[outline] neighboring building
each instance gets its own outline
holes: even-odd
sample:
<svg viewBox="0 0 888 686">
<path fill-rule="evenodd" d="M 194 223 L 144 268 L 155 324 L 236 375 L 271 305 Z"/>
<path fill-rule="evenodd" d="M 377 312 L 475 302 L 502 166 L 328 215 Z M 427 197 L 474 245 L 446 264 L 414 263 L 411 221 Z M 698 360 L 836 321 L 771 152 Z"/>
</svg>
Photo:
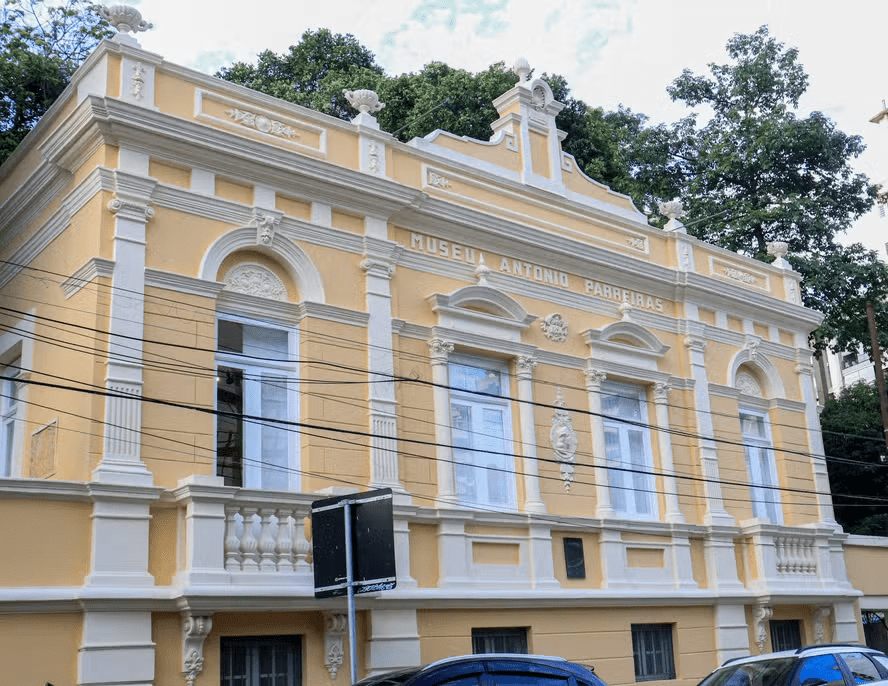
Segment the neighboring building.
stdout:
<svg viewBox="0 0 888 686">
<path fill-rule="evenodd" d="M 517 85 L 494 102 L 501 116 L 488 143 L 437 133 L 405 145 L 377 128 L 372 93 L 352 93 L 362 112 L 346 123 L 166 62 L 124 34 L 100 44 L 59 100 L 0 172 L 0 261 L 2 394 L 0 508 L 6 558 L 0 569 L 0 653 L 5 683 L 233 685 L 347 683 L 349 658 L 343 599 L 314 599 L 308 512 L 313 501 L 332 494 L 389 487 L 395 492 L 396 590 L 358 597 L 357 648 L 361 675 L 476 650 L 534 651 L 592 663 L 610 686 L 662 680 L 690 686 L 727 657 L 803 643 L 864 640 L 860 611 L 888 606 L 885 542 L 846 537 L 834 521 L 818 423 L 808 334 L 821 319 L 799 303 L 799 277 L 781 256 L 770 266 L 709 245 L 683 233 L 673 206 L 667 231 L 652 228 L 628 199 L 585 177 L 561 148 L 551 90 L 521 67 Z"/>
</svg>

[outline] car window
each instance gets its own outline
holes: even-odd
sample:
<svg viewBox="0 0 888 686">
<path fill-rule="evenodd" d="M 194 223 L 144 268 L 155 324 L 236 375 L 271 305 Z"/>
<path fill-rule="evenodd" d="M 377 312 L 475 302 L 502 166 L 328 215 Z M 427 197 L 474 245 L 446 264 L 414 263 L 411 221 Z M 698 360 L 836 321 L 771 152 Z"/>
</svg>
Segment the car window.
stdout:
<svg viewBox="0 0 888 686">
<path fill-rule="evenodd" d="M 495 686 L 569 686 L 569 682 L 568 678 L 550 676 L 535 674 L 518 674 L 513 672 L 511 673 L 493 673 L 493 678 Z"/>
<path fill-rule="evenodd" d="M 887 674 L 888 672 L 888 659 L 885 655 L 879 654 L 870 654 L 870 657 L 880 665 Z"/>
<path fill-rule="evenodd" d="M 459 677 L 446 681 L 440 682 L 438 686 L 479 686 L 481 682 L 478 675 L 468 675 L 470 676 Z"/>
<path fill-rule="evenodd" d="M 865 655 L 861 653 L 841 653 L 841 657 L 847 665 L 857 684 L 861 684 L 881 680 L 881 676 L 878 671 L 874 663 Z"/>
<path fill-rule="evenodd" d="M 833 654 L 826 654 L 809 657 L 803 660 L 800 667 L 796 681 L 799 686 L 814 686 L 818 684 L 825 684 L 829 686 L 844 686 L 844 678 L 840 668 Z"/>
</svg>

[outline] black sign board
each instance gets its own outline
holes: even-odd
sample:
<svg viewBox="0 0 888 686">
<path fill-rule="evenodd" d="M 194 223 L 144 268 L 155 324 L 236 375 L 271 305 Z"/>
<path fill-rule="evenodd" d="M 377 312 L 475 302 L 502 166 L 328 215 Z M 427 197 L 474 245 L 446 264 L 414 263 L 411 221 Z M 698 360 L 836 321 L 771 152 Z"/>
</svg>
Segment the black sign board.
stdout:
<svg viewBox="0 0 888 686">
<path fill-rule="evenodd" d="M 324 598 L 348 594 L 345 512 L 350 512 L 351 551 L 354 593 L 366 593 L 394 589 L 396 584 L 393 526 L 393 513 L 391 488 L 319 500 L 312 503 L 312 531 L 315 598 Z"/>
</svg>

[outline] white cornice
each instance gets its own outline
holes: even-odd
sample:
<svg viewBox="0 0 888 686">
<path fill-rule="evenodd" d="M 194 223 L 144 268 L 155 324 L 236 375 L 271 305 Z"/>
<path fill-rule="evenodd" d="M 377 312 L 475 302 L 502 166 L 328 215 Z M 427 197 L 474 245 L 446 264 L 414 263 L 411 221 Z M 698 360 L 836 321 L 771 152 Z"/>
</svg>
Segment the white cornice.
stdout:
<svg viewBox="0 0 888 686">
<path fill-rule="evenodd" d="M 150 268 L 145 268 L 145 286 L 165 289 L 185 294 L 216 299 L 225 286 L 223 283 L 205 280 L 176 273 Z"/>
<path fill-rule="evenodd" d="M 114 261 L 102 258 L 94 257 L 87 261 L 60 284 L 67 300 L 95 279 L 102 277 L 110 278 L 113 274 L 114 265 Z"/>
</svg>

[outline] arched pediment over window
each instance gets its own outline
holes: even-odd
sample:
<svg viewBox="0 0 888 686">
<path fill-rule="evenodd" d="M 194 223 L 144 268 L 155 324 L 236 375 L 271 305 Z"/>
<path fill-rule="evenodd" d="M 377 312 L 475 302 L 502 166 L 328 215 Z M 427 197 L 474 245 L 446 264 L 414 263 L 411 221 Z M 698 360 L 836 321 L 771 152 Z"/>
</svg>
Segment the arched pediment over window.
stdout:
<svg viewBox="0 0 888 686">
<path fill-rule="evenodd" d="M 233 253 L 240 251 L 258 252 L 266 255 L 282 266 L 296 285 L 301 300 L 325 304 L 325 294 L 322 280 L 319 272 L 307 254 L 293 242 L 277 233 L 268 238 L 267 242 L 257 241 L 257 228 L 253 226 L 245 226 L 233 230 L 218 238 L 206 252 L 202 261 L 199 274 L 200 278 L 211 281 L 216 281 L 223 277 L 219 272 L 224 260 Z"/>
<path fill-rule="evenodd" d="M 745 395 L 766 398 L 777 398 L 786 397 L 783 382 L 777 369 L 771 361 L 757 349 L 757 344 L 753 343 L 736 354 L 729 367 L 728 386 L 735 388 Z"/>
<path fill-rule="evenodd" d="M 627 321 L 618 321 L 599 329 L 589 329 L 583 332 L 584 340 L 590 347 L 590 359 L 630 365 L 637 368 L 656 370 L 659 361 L 670 348 L 664 344 L 654 334 L 638 324 Z"/>
<path fill-rule="evenodd" d="M 479 334 L 503 337 L 512 341 L 520 341 L 521 333 L 537 318 L 533 315 L 529 315 L 523 307 L 510 296 L 488 285 L 471 285 L 459 289 L 450 294 L 433 294 L 427 298 L 438 317 L 438 326 Z"/>
</svg>

